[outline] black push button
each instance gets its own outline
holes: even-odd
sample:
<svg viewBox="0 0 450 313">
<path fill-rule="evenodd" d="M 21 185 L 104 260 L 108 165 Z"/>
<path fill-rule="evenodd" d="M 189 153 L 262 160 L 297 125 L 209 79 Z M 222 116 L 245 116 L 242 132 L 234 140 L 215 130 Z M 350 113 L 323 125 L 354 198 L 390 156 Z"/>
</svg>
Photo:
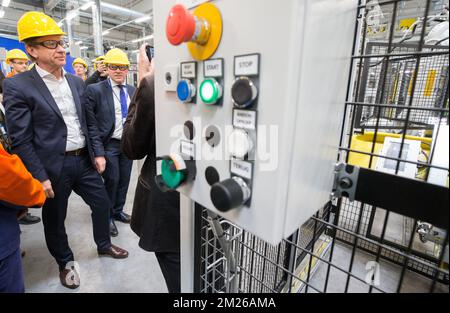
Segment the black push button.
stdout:
<svg viewBox="0 0 450 313">
<path fill-rule="evenodd" d="M 214 205 L 218 210 L 222 212 L 226 212 L 237 207 L 241 206 L 250 198 L 251 192 L 247 185 L 242 178 L 237 177 L 233 177 L 233 178 L 214 184 L 211 189 L 210 196 L 212 201 Z"/>
<path fill-rule="evenodd" d="M 219 182 L 220 181 L 220 177 L 218 171 L 213 167 L 208 167 L 205 172 L 205 177 L 209 185 L 211 186 Z"/>
<path fill-rule="evenodd" d="M 248 107 L 253 104 L 257 96 L 258 92 L 256 87 L 252 81 L 247 77 L 238 77 L 234 82 L 232 88 L 232 100 L 236 107 L 240 108 L 244 108 Z"/>
</svg>

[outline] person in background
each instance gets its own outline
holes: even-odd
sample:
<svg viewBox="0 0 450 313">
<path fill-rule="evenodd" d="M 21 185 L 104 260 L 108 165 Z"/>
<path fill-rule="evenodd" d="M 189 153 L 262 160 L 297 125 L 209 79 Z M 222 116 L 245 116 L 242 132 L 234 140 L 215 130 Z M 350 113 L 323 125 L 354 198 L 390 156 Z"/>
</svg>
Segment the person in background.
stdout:
<svg viewBox="0 0 450 313">
<path fill-rule="evenodd" d="M 5 76 L 3 72 L 3 71 L 0 70 L 0 102 L 2 102 L 3 86 L 3 82 L 6 77 Z"/>
<path fill-rule="evenodd" d="M 111 210 L 110 233 L 111 236 L 118 236 L 118 230 L 115 224 L 114 220 L 129 224 L 131 217 L 123 211 L 131 175 L 132 165 L 132 161 L 125 156 L 121 151 L 120 144 L 122 138 L 123 124 L 127 116 L 129 103 L 135 92 L 135 87 L 125 84 L 130 64 L 127 54 L 118 48 L 113 48 L 105 56 L 104 63 L 107 67 L 108 79 L 96 84 L 91 85 L 87 87 L 86 92 L 85 103 L 87 118 L 91 124 L 95 124 L 103 146 L 95 147 L 100 151 L 104 151 L 106 158 L 106 168 L 103 174 L 104 181 L 112 206 Z"/>
<path fill-rule="evenodd" d="M 73 61 L 72 66 L 75 72 L 75 75 L 79 77 L 84 81 L 86 80 L 87 76 L 88 65 L 84 60 L 80 58 L 77 58 Z"/>
<path fill-rule="evenodd" d="M 44 190 L 40 182 L 32 177 L 21 161 L 18 156 L 7 153 L 0 141 L 0 243 L 0 293 L 24 293 L 24 281 L 20 248 L 20 228 L 17 219 L 28 211 L 26 207 L 41 207 L 44 203 L 46 199 Z"/>
<path fill-rule="evenodd" d="M 108 74 L 106 65 L 104 63 L 105 56 L 98 56 L 93 62 L 94 69 L 94 73 L 89 77 L 87 78 L 85 82 L 86 86 L 87 86 L 101 82 L 107 79 L 108 78 Z"/>
<path fill-rule="evenodd" d="M 131 220 L 131 228 L 140 237 L 139 246 L 144 250 L 155 253 L 170 293 L 180 293 L 180 223 L 179 192 L 162 193 L 155 184 L 156 168 L 155 119 L 155 109 L 153 63 L 150 64 L 145 51 L 147 46 L 143 45 L 140 50 L 139 64 L 140 84 L 131 102 L 122 137 L 122 150 L 130 159 L 137 160 L 146 157 L 137 184 Z"/>
<path fill-rule="evenodd" d="M 27 56 L 22 50 L 18 49 L 13 49 L 9 51 L 8 51 L 6 55 L 6 63 L 12 67 L 12 71 L 6 75 L 7 78 L 12 77 L 17 74 L 27 71 L 28 64 L 29 60 Z"/>
<path fill-rule="evenodd" d="M 16 75 L 28 71 L 28 64 L 29 60 L 27 55 L 23 51 L 19 49 L 13 49 L 8 51 L 6 57 L 6 63 L 12 67 L 12 72 L 8 73 L 7 78 L 10 78 Z M 30 213 L 25 213 L 19 220 L 19 224 L 24 225 L 30 225 L 35 224 L 40 222 L 42 220 L 37 216 L 35 216 Z M 6 128 L 6 124 L 4 127 Z"/>
<path fill-rule="evenodd" d="M 40 181 L 48 198 L 43 207 L 42 216 L 47 247 L 59 266 L 59 276 L 61 284 L 65 287 L 72 289 L 79 288 L 79 274 L 74 264 L 74 255 L 69 245 L 65 227 L 65 221 L 69 197 L 73 190 L 91 207 L 92 217 L 94 238 L 99 256 L 109 256 L 115 259 L 128 258 L 128 252 L 112 244 L 109 232 L 109 217 L 110 203 L 100 173 L 104 172 L 106 161 L 102 152 L 94 149 L 101 144 L 98 134 L 92 131 L 92 126 L 86 122 L 85 111 L 82 101 L 86 87 L 80 78 L 64 72 L 63 68 L 66 63 L 66 50 L 67 44 L 62 38 L 65 34 L 52 18 L 41 12 L 26 12 L 19 20 L 17 26 L 19 40 L 24 42 L 29 56 L 36 63 L 33 69 L 4 81 L 4 104 L 6 111 L 6 121 L 12 144 L 12 149 L 21 159 L 33 176 Z"/>
</svg>

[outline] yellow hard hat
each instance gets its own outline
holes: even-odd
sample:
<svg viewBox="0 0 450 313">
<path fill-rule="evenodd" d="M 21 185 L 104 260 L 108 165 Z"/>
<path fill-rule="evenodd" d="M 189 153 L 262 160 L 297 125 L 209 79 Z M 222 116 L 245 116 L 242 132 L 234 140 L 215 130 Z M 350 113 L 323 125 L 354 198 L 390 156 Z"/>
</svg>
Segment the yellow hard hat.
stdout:
<svg viewBox="0 0 450 313">
<path fill-rule="evenodd" d="M 99 62 L 104 61 L 105 57 L 103 54 L 102 56 L 100 56 L 93 60 L 93 64 L 94 70 L 97 70 L 97 63 L 101 63 Z"/>
<path fill-rule="evenodd" d="M 120 49 L 117 48 L 113 48 L 106 53 L 104 63 L 107 64 L 121 65 L 125 65 L 129 66 L 130 64 L 129 60 L 126 53 Z"/>
<path fill-rule="evenodd" d="M 18 49 L 13 49 L 9 51 L 8 51 L 6 55 L 6 63 L 10 65 L 10 61 L 14 59 L 27 60 L 28 62 L 28 58 L 27 56 L 22 50 Z"/>
<path fill-rule="evenodd" d="M 82 59 L 81 58 L 77 58 L 73 61 L 72 66 L 73 68 L 75 64 L 79 64 L 83 65 L 86 69 L 88 68 L 88 64 Z"/>
<path fill-rule="evenodd" d="M 19 20 L 17 24 L 17 29 L 18 33 L 19 41 L 23 41 L 27 39 L 32 38 L 53 35 L 65 35 L 65 34 L 53 19 L 45 14 L 41 12 L 32 11 L 24 14 Z"/>
</svg>

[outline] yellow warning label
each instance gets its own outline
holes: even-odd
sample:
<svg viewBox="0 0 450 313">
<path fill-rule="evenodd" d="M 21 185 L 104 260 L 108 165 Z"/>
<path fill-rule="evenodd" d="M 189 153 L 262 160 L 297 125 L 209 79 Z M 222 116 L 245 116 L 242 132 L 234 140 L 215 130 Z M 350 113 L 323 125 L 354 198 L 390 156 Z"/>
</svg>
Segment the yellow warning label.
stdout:
<svg viewBox="0 0 450 313">
<path fill-rule="evenodd" d="M 406 19 L 400 20 L 399 25 L 398 24 L 400 30 L 406 30 L 410 28 L 411 26 L 416 20 L 415 18 L 410 18 Z"/>
<path fill-rule="evenodd" d="M 425 97 L 429 97 L 433 94 L 432 93 L 436 79 L 436 70 L 430 70 L 428 73 L 428 75 L 424 91 L 424 95 Z"/>
</svg>

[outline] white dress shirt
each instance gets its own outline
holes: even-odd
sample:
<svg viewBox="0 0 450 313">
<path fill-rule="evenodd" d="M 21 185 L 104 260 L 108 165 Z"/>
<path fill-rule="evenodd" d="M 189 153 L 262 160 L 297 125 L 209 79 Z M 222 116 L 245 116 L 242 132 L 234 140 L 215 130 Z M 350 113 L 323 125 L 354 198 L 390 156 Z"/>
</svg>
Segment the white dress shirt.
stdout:
<svg viewBox="0 0 450 313">
<path fill-rule="evenodd" d="M 112 88 L 114 102 L 115 118 L 115 128 L 112 137 L 114 139 L 121 140 L 123 131 L 123 125 L 124 121 L 122 118 L 122 114 L 120 98 L 120 92 L 121 90 L 118 84 L 112 80 L 113 79 L 108 78 Z M 127 100 L 127 106 L 128 108 L 130 104 L 130 100 L 126 85 L 125 85 L 124 89 L 126 94 Z"/>
<path fill-rule="evenodd" d="M 62 115 L 67 128 L 67 132 L 66 151 L 73 151 L 82 148 L 86 146 L 86 140 L 79 121 L 74 100 L 71 89 L 65 76 L 65 73 L 63 69 L 63 75 L 59 80 L 52 74 L 48 72 L 36 65 L 36 70 L 48 88 L 58 107 Z"/>
</svg>

